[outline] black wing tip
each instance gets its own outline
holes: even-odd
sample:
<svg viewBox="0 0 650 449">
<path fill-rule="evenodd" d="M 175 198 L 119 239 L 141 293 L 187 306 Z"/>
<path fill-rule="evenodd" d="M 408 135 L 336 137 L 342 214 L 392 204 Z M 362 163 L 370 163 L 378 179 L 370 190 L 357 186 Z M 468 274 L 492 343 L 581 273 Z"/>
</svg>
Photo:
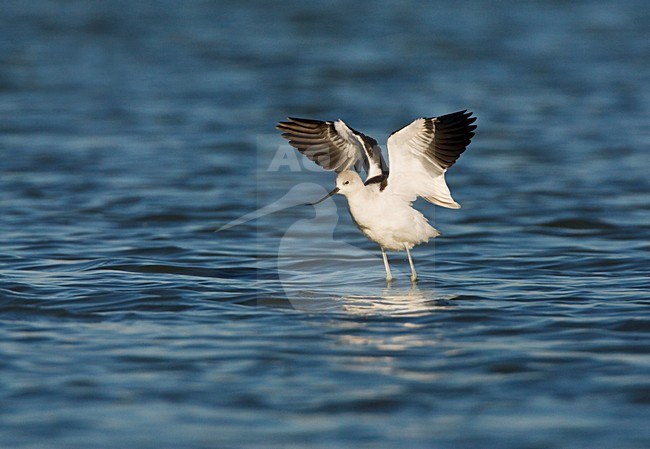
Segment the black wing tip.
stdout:
<svg viewBox="0 0 650 449">
<path fill-rule="evenodd" d="M 312 129 L 316 129 L 324 125 L 329 126 L 333 124 L 333 122 L 313 119 L 293 117 L 287 117 L 287 121 L 280 121 L 275 127 L 276 129 L 281 130 L 290 130 L 297 126 L 301 126 L 305 128 Z"/>
<path fill-rule="evenodd" d="M 468 120 L 472 123 L 476 120 L 476 117 L 472 117 L 473 112 L 466 109 L 450 113 L 435 117 L 429 117 L 426 119 L 433 120 L 438 120 L 436 121 L 447 120 L 458 119 L 462 118 Z"/>
<path fill-rule="evenodd" d="M 291 117 L 287 117 L 287 121 L 282 121 L 278 122 L 275 128 L 279 130 L 287 129 L 296 123 L 296 119 L 295 119 Z"/>
<path fill-rule="evenodd" d="M 297 123 L 301 123 L 314 125 L 318 125 L 331 123 L 330 121 L 313 119 L 306 118 L 290 117 L 286 117 L 292 122 Z"/>
<path fill-rule="evenodd" d="M 465 119 L 465 124 L 468 125 L 475 122 L 477 118 L 472 116 L 473 112 L 466 109 L 439 116 L 434 116 L 428 117 L 422 116 L 415 119 L 408 124 L 399 128 L 394 131 L 390 133 L 389 137 L 397 133 L 403 129 L 407 127 L 415 121 L 420 120 L 425 120 L 425 126 L 431 126 L 434 122 L 438 122 L 443 120 L 447 121 L 451 121 L 455 119 Z M 472 127 L 472 130 L 476 129 L 476 124 Z"/>
<path fill-rule="evenodd" d="M 466 110 L 459 111 L 434 118 L 430 121 L 436 126 L 436 153 L 434 156 L 442 166 L 447 169 L 454 165 L 462 153 L 464 153 L 474 137 L 477 126 L 473 124 L 477 118 L 472 116 L 473 112 L 469 112 Z"/>
</svg>

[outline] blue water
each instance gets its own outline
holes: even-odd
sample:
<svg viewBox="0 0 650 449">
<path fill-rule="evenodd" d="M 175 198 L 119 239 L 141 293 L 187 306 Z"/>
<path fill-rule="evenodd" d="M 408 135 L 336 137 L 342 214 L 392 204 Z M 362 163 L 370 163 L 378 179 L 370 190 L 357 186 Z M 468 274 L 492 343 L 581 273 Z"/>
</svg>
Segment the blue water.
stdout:
<svg viewBox="0 0 650 449">
<path fill-rule="evenodd" d="M 646 1 L 420 2 L 262 2 L 33 0 L 2 2 L 0 25 L 0 448 L 646 448 L 650 446 L 650 15 Z M 390 132 L 418 118 L 467 108 L 479 118 L 476 139 L 446 177 L 461 210 L 448 210 L 417 202 L 443 236 L 412 251 L 421 281 L 411 288 L 404 254 L 390 255 L 396 282 L 386 285 L 379 251 L 353 226 L 342 197 L 314 207 L 299 206 L 333 188 L 333 177 L 302 163 L 273 128 L 288 115 L 330 119 L 339 117 L 383 143 Z M 223 225 L 261 208 L 257 218 L 215 233 Z"/>
</svg>

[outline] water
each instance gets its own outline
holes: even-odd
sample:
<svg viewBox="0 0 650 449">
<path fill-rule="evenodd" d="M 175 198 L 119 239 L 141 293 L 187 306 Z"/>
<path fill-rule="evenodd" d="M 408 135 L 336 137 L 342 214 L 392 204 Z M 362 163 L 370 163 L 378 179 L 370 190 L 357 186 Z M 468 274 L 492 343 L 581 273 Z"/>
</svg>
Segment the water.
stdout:
<svg viewBox="0 0 650 449">
<path fill-rule="evenodd" d="M 650 19 L 646 1 L 455 2 L 428 7 L 418 2 L 335 3 L 55 1 L 4 2 L 0 15 L 0 409 L 1 448 L 266 448 L 270 447 L 367 448 L 650 448 L 650 207 L 649 98 Z M 395 284 L 386 287 L 379 251 L 352 225 L 342 197 L 314 208 L 292 205 L 314 199 L 334 185 L 330 175 L 305 169 L 272 128 L 287 115 L 343 119 L 383 142 L 389 133 L 419 116 L 441 114 L 469 107 L 476 113 L 479 129 L 474 141 L 447 178 L 461 211 L 452 211 L 418 203 L 443 236 L 412 251 L 421 281 L 412 289 L 404 255 L 391 255 Z M 259 208 L 275 212 L 218 233 L 212 231 Z"/>
</svg>

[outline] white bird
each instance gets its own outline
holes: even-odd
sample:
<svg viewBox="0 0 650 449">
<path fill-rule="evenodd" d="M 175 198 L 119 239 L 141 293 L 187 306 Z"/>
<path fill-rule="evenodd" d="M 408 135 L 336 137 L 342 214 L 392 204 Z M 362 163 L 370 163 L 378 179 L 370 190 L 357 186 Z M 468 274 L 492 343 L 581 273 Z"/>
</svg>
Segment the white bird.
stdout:
<svg viewBox="0 0 650 449">
<path fill-rule="evenodd" d="M 454 201 L 445 180 L 445 173 L 456 161 L 469 144 L 476 128 L 471 112 L 464 110 L 438 117 L 418 118 L 408 125 L 392 133 L 387 141 L 390 172 L 376 140 L 349 127 L 340 119 L 334 122 L 288 117 L 289 121 L 281 122 L 276 126 L 293 147 L 326 170 L 337 172 L 336 187 L 326 196 L 314 205 L 337 193 L 346 196 L 352 219 L 367 238 L 380 246 L 384 263 L 387 283 L 393 280 L 386 251 L 406 251 L 411 271 L 411 282 L 417 281 L 417 274 L 410 253 L 410 249 L 440 234 L 421 213 L 412 207 L 412 202 L 421 197 L 427 201 L 443 207 L 457 209 L 461 206 Z M 366 173 L 366 179 L 364 183 L 358 173 L 363 168 Z"/>
</svg>

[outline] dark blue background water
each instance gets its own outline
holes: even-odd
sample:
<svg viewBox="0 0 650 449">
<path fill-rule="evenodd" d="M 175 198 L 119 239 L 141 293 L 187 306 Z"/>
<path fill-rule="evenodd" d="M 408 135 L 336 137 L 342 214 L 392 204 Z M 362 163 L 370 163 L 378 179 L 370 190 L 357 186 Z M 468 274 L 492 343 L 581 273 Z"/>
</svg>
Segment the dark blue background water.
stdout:
<svg viewBox="0 0 650 449">
<path fill-rule="evenodd" d="M 4 1 L 0 10 L 0 442 L 2 448 L 267 448 L 271 447 L 554 448 L 650 448 L 650 90 L 650 12 L 646 1 L 423 2 L 153 2 L 80 1 Z M 469 150 L 447 176 L 461 210 L 451 211 L 417 203 L 444 235 L 412 252 L 422 280 L 411 289 L 403 254 L 391 255 L 396 282 L 387 288 L 378 251 L 351 223 L 342 197 L 316 208 L 284 207 L 314 198 L 334 185 L 332 175 L 271 164 L 285 144 L 272 127 L 287 115 L 332 119 L 340 117 L 379 140 L 418 116 L 436 115 L 467 108 L 476 112 L 479 130 Z M 214 229 L 270 203 L 274 213 L 218 233 Z"/>
</svg>

